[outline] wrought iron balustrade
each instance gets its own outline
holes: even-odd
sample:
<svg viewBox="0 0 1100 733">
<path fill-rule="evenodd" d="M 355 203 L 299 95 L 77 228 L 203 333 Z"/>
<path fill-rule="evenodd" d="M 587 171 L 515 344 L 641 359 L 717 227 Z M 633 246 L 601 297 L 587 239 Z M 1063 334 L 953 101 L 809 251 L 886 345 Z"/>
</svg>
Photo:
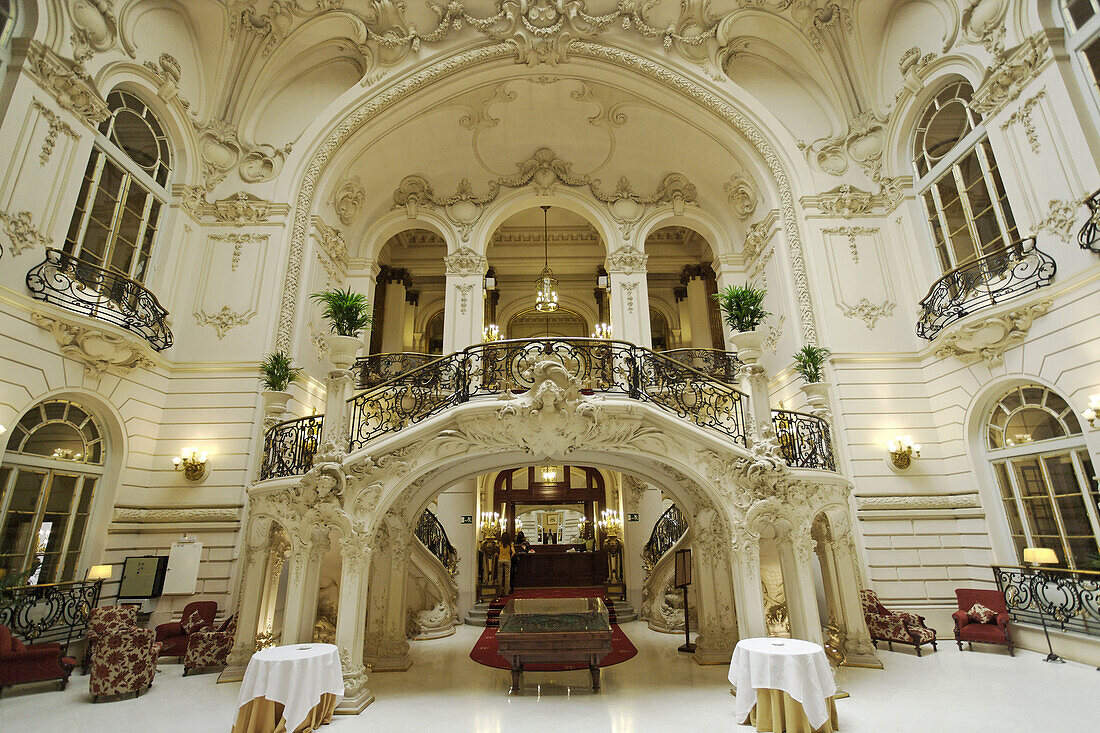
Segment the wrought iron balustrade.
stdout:
<svg viewBox="0 0 1100 733">
<path fill-rule="evenodd" d="M 433 361 L 440 359 L 442 355 L 411 352 L 371 354 L 358 358 L 352 369 L 356 376 L 357 389 L 365 389 L 377 386 Z"/>
<path fill-rule="evenodd" d="M 789 466 L 799 468 L 814 468 L 836 472 L 836 464 L 831 437 L 830 427 L 827 421 L 814 415 L 788 410 L 772 410 L 772 421 L 782 456 Z"/>
<path fill-rule="evenodd" d="M 661 516 L 655 524 L 650 537 L 642 551 L 642 557 L 644 573 L 647 579 L 661 557 L 665 555 L 687 530 L 687 521 L 677 506 L 673 503 Z"/>
<path fill-rule="evenodd" d="M 739 384 L 737 372 L 742 364 L 736 353 L 704 348 L 682 348 L 657 352 L 662 355 L 691 367 L 719 381 L 735 386 Z"/>
<path fill-rule="evenodd" d="M 1056 271 L 1056 261 L 1036 247 L 1036 241 L 1033 237 L 1012 244 L 951 270 L 935 283 L 921 302 L 917 328 L 918 336 L 931 340 L 948 325 L 971 314 L 993 306 L 1050 284 Z"/>
<path fill-rule="evenodd" d="M 98 603 L 102 580 L 82 580 L 11 588 L 6 592 L 5 605 L 0 611 L 0 624 L 9 628 L 15 636 L 27 644 L 57 642 L 65 646 L 84 638 L 85 627 L 92 610 Z"/>
<path fill-rule="evenodd" d="M 1100 572 L 1051 568 L 1037 569 L 1015 566 L 992 566 L 998 590 L 1003 591 L 1011 618 L 1017 622 L 1041 625 L 1044 619 L 1049 626 L 1063 630 L 1100 637 Z"/>
<path fill-rule="evenodd" d="M 324 415 L 314 415 L 285 421 L 270 427 L 265 436 L 264 449 L 260 471 L 260 480 L 279 477 L 305 474 L 311 467 L 322 435 Z"/>
<path fill-rule="evenodd" d="M 552 338 L 502 341 L 480 344 L 434 361 L 351 398 L 350 450 L 356 450 L 375 438 L 421 421 L 451 406 L 507 391 L 524 392 L 533 386 L 535 377 L 531 368 L 538 362 L 548 358 L 560 364 L 587 391 L 621 395 L 650 403 L 703 427 L 717 430 L 741 445 L 747 445 L 744 410 L 747 397 L 742 392 L 671 358 L 628 343 L 599 339 Z"/>
<path fill-rule="evenodd" d="M 153 349 L 160 351 L 172 346 L 173 336 L 167 324 L 168 313 L 161 305 L 153 293 L 140 283 L 114 271 L 97 266 L 53 248 L 47 248 L 45 260 L 27 273 L 26 283 L 34 298 L 53 303 L 69 311 L 111 323 L 137 334 L 149 342 Z"/>
<path fill-rule="evenodd" d="M 456 576 L 459 557 L 457 551 L 449 541 L 446 531 L 434 513 L 429 510 L 425 509 L 418 522 L 415 532 L 415 536 L 432 554 L 436 556 L 452 577 Z"/>
<path fill-rule="evenodd" d="M 1096 253 L 1100 253 L 1100 189 L 1089 197 L 1085 202 L 1090 215 L 1078 233 L 1078 242 L 1081 248 L 1089 250 Z"/>
</svg>

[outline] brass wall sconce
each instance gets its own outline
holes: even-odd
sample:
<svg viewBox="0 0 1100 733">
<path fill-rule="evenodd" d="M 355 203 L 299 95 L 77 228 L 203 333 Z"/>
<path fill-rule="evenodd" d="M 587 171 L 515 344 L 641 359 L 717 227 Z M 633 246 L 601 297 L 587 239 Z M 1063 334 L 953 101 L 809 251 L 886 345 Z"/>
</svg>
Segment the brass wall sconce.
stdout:
<svg viewBox="0 0 1100 733">
<path fill-rule="evenodd" d="M 898 470 L 905 470 L 910 467 L 914 458 L 919 458 L 921 445 L 913 442 L 911 437 L 907 436 L 899 436 L 888 442 L 887 447 L 889 452 L 891 465 Z"/>
<path fill-rule="evenodd" d="M 1091 395 L 1088 408 L 1083 411 L 1082 416 L 1089 424 L 1089 426 L 1094 428 L 1098 427 L 1097 422 L 1100 418 L 1100 395 Z"/>
<path fill-rule="evenodd" d="M 499 327 L 494 324 L 486 325 L 483 330 L 483 342 L 494 342 L 500 340 L 501 336 Z"/>
<path fill-rule="evenodd" d="M 610 323 L 597 323 L 594 327 L 592 338 L 601 339 L 606 339 L 608 340 L 612 338 L 612 328 Z"/>
<path fill-rule="evenodd" d="M 174 469 L 178 471 L 182 470 L 186 479 L 192 481 L 200 481 L 206 477 L 208 472 L 208 454 L 204 451 L 199 451 L 194 448 L 184 447 L 180 455 L 172 459 Z"/>
</svg>

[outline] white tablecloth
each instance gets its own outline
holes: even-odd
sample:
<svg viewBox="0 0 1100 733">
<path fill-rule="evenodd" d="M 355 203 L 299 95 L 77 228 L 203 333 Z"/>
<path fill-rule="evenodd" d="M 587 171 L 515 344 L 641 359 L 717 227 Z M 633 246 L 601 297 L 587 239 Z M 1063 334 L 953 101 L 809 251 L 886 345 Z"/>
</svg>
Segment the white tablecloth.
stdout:
<svg viewBox="0 0 1100 733">
<path fill-rule="evenodd" d="M 736 688 L 735 716 L 739 722 L 747 718 L 757 700 L 756 689 L 775 689 L 784 691 L 801 704 L 811 725 L 816 729 L 825 724 L 829 715 L 826 699 L 836 693 L 835 680 L 822 646 L 805 640 L 774 638 L 741 639 L 734 651 L 729 672 L 729 680 Z"/>
<path fill-rule="evenodd" d="M 241 687 L 238 704 L 239 709 L 255 698 L 264 698 L 284 705 L 283 717 L 286 722 L 286 731 L 292 731 L 305 720 L 310 710 L 319 703 L 323 694 L 330 693 L 342 699 L 344 695 L 344 684 L 337 646 L 330 644 L 304 644 L 270 647 L 254 654 L 247 667 Z"/>
</svg>

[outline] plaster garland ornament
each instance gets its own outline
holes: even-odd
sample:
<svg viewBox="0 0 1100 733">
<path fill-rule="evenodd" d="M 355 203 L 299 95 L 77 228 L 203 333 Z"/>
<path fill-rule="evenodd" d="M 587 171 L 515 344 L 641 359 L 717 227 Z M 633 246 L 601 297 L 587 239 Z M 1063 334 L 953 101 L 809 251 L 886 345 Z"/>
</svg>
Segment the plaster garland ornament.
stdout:
<svg viewBox="0 0 1100 733">
<path fill-rule="evenodd" d="M 268 222 L 272 203 L 255 195 L 242 191 L 233 196 L 214 201 L 212 214 L 216 220 L 235 224 L 238 227 L 247 225 Z"/>
<path fill-rule="evenodd" d="M 864 236 L 873 236 L 879 232 L 879 227 L 836 227 L 822 229 L 823 234 L 844 236 L 848 241 L 849 248 L 853 263 L 859 264 L 859 252 L 857 242 L 857 237 Z"/>
<path fill-rule="evenodd" d="M 935 351 L 936 356 L 942 358 L 954 356 L 964 363 L 983 361 L 990 367 L 999 367 L 1004 363 L 1004 352 L 1024 342 L 1035 318 L 1047 312 L 1053 305 L 1052 300 L 1044 300 L 1027 306 L 946 329 L 937 339 L 941 344 Z"/>
<path fill-rule="evenodd" d="M 638 282 L 634 281 L 621 282 L 621 286 L 626 297 L 627 314 L 633 314 L 635 307 L 635 296 L 638 286 Z"/>
<path fill-rule="evenodd" d="M 342 233 L 333 227 L 328 225 L 319 217 L 314 217 L 313 223 L 317 234 L 316 241 L 331 261 L 342 271 L 346 270 L 349 258 L 349 252 Z"/>
<path fill-rule="evenodd" d="M 24 251 L 31 248 L 40 247 L 44 249 L 52 246 L 52 242 L 33 225 L 31 211 L 22 211 L 13 215 L 5 211 L 0 211 L 0 221 L 3 225 L 4 233 L 8 236 L 12 255 L 17 257 Z"/>
<path fill-rule="evenodd" d="M 738 173 L 731 177 L 729 181 L 724 184 L 724 189 L 728 201 L 732 207 L 737 218 L 742 221 L 749 219 L 757 210 L 759 194 L 753 181 L 742 173 Z"/>
<path fill-rule="evenodd" d="M 455 252 L 444 257 L 444 261 L 447 275 L 462 276 L 472 276 L 483 275 L 487 270 L 487 259 L 482 255 L 467 247 L 461 247 Z"/>
<path fill-rule="evenodd" d="M 769 218 L 753 224 L 747 230 L 742 248 L 745 258 L 750 261 L 757 257 L 763 250 L 775 232 Z"/>
<path fill-rule="evenodd" d="M 768 335 L 762 343 L 763 347 L 769 349 L 773 354 L 777 353 L 779 342 L 783 334 L 783 327 L 786 319 L 786 315 L 778 315 L 773 324 L 768 325 Z"/>
<path fill-rule="evenodd" d="M 236 272 L 239 268 L 244 246 L 250 244 L 266 243 L 271 236 L 266 234 L 244 233 L 220 233 L 209 235 L 209 239 L 214 242 L 220 242 L 232 245 L 233 249 L 231 257 L 230 270 Z"/>
<path fill-rule="evenodd" d="M 949 510 L 971 508 L 980 508 L 980 501 L 977 493 L 967 493 L 963 494 L 939 495 L 868 496 L 855 498 L 857 511 L 906 511 Z"/>
<path fill-rule="evenodd" d="M 802 202 L 809 206 L 814 206 L 827 216 L 848 219 L 859 216 L 870 216 L 874 214 L 876 205 L 882 205 L 881 197 L 848 184 L 843 184 L 838 187 L 814 197 L 805 197 Z"/>
<path fill-rule="evenodd" d="M 871 302 L 868 298 L 863 297 L 854 305 L 849 305 L 843 302 L 838 304 L 844 316 L 853 319 L 859 319 L 864 321 L 869 331 L 873 331 L 878 321 L 891 315 L 897 305 L 887 299 L 880 305 Z"/>
<path fill-rule="evenodd" d="M 456 288 L 460 295 L 460 311 L 461 315 L 467 315 L 468 303 L 469 295 L 473 287 L 473 283 L 461 283 L 456 285 Z"/>
<path fill-rule="evenodd" d="M 332 194 L 331 202 L 342 224 L 350 225 L 365 203 L 366 193 L 358 176 L 354 176 L 341 182 Z"/>
<path fill-rule="evenodd" d="M 109 116 L 107 104 L 100 95 L 92 80 L 79 62 L 65 59 L 41 43 L 32 40 L 29 45 L 27 55 L 27 68 L 42 88 L 51 94 L 60 107 L 73 113 L 84 120 L 89 126 L 96 127 Z"/>
<path fill-rule="evenodd" d="M 631 275 L 647 272 L 648 255 L 629 245 L 624 245 L 607 256 L 606 265 L 608 273 Z"/>
<path fill-rule="evenodd" d="M 1036 126 L 1031 113 L 1040 101 L 1046 98 L 1046 90 L 1044 86 L 1040 91 L 1023 103 L 1001 126 L 1001 131 L 1006 131 L 1015 124 L 1019 124 L 1023 127 L 1029 146 L 1033 153 L 1037 155 L 1041 153 L 1041 146 Z"/>
<path fill-rule="evenodd" d="M 971 105 L 972 109 L 980 114 L 988 116 L 996 113 L 1008 104 L 1016 100 L 1027 86 L 1052 60 L 1048 38 L 1043 31 L 1028 38 L 1011 52 L 1007 52 L 987 73 L 984 81 L 975 91 Z"/>
<path fill-rule="evenodd" d="M 241 520 L 240 507 L 194 507 L 164 508 L 126 507 L 119 506 L 115 508 L 112 521 L 121 522 L 170 524 L 177 523 L 234 522 Z"/>
<path fill-rule="evenodd" d="M 194 314 L 198 325 L 208 325 L 213 327 L 219 340 L 223 340 L 230 330 L 237 327 L 246 325 L 255 314 L 254 312 L 240 313 L 231 310 L 226 304 L 221 310 L 211 315 L 202 310 Z"/>
<path fill-rule="evenodd" d="M 107 371 L 124 376 L 137 368 L 151 369 L 156 365 L 144 340 L 48 315 L 40 312 L 31 312 L 31 319 L 37 326 L 49 332 L 54 338 L 62 355 L 83 364 L 87 375 L 98 379 Z"/>
<path fill-rule="evenodd" d="M 32 97 L 32 107 L 38 110 L 47 123 L 47 130 L 39 156 L 40 164 L 44 166 L 49 162 L 56 144 L 58 135 L 63 132 L 74 140 L 79 140 L 79 136 L 68 123 L 62 120 L 55 112 L 44 105 L 37 99 Z"/>
</svg>

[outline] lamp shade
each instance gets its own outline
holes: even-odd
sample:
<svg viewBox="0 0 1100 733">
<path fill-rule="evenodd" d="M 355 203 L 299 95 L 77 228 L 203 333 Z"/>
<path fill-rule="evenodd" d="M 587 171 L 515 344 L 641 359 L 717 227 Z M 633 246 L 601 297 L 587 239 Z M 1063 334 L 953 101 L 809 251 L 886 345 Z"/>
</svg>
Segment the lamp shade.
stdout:
<svg viewBox="0 0 1100 733">
<path fill-rule="evenodd" d="M 96 565 L 89 568 L 86 578 L 88 580 L 105 580 L 111 578 L 112 574 L 112 565 Z"/>
<path fill-rule="evenodd" d="M 1041 547 L 1029 547 L 1024 549 L 1023 556 L 1024 562 L 1031 564 L 1058 564 L 1058 559 L 1056 554 L 1053 549 Z"/>
</svg>

